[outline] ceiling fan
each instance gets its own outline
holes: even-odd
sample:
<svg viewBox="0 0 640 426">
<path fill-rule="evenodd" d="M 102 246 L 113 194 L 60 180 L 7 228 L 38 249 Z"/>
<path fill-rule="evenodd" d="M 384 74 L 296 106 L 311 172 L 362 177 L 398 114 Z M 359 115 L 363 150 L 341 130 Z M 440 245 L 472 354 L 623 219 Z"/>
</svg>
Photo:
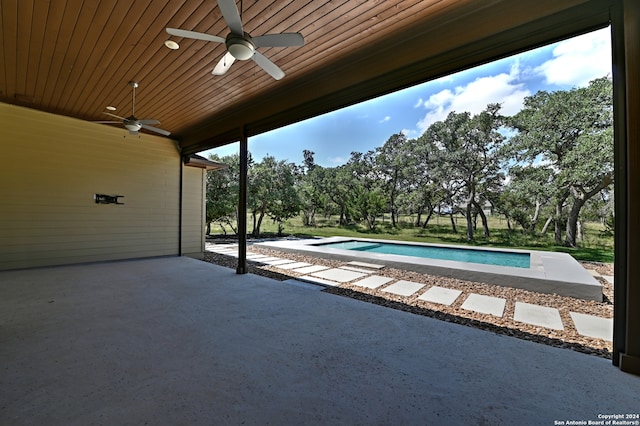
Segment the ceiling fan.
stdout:
<svg viewBox="0 0 640 426">
<path fill-rule="evenodd" d="M 172 28 L 165 29 L 171 35 L 187 38 L 224 43 L 228 50 L 211 73 L 215 75 L 222 75 L 226 73 L 235 60 L 246 60 L 251 59 L 259 66 L 276 80 L 283 78 L 285 74 L 281 69 L 270 60 L 255 49 L 261 47 L 281 47 L 300 46 L 304 45 L 304 37 L 299 33 L 291 33 L 269 34 L 261 36 L 251 37 L 248 33 L 244 32 L 239 12 L 234 0 L 217 0 L 222 15 L 230 30 L 226 38 L 192 31 Z"/>
<path fill-rule="evenodd" d="M 131 135 L 138 135 L 138 130 L 144 129 L 161 134 L 165 136 L 169 136 L 171 132 L 155 127 L 149 125 L 152 124 L 160 124 L 159 120 L 151 119 L 139 119 L 135 117 L 135 89 L 140 85 L 136 82 L 132 81 L 128 83 L 132 88 L 133 92 L 132 97 L 132 111 L 131 116 L 124 118 L 108 112 L 103 112 L 103 113 L 112 117 L 117 118 L 122 121 L 96 121 L 96 123 L 111 124 L 121 124 L 128 130 Z"/>
</svg>

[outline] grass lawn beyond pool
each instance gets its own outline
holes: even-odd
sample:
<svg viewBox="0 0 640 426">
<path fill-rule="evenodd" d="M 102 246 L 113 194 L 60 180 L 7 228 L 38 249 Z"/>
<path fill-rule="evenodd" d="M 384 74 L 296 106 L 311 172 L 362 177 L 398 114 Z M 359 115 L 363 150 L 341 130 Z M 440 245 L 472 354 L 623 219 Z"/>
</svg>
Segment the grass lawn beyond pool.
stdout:
<svg viewBox="0 0 640 426">
<path fill-rule="evenodd" d="M 498 247 L 565 252 L 580 261 L 612 263 L 614 259 L 614 246 L 613 237 L 603 235 L 603 226 L 599 223 L 590 222 L 583 224 L 583 238 L 578 243 L 578 247 L 574 248 L 554 245 L 552 228 L 544 235 L 530 236 L 519 229 L 509 230 L 505 219 L 498 216 L 488 216 L 488 222 L 491 237 L 485 238 L 480 223 L 472 242 L 466 239 L 466 222 L 464 217 L 456 216 L 458 232 L 453 233 L 449 217 L 433 217 L 426 228 L 414 226 L 415 217 L 402 217 L 395 228 L 391 226 L 391 220 L 386 216 L 373 231 L 360 224 L 338 226 L 337 216 L 326 218 L 320 217 L 316 218 L 316 226 L 307 227 L 302 224 L 302 218 L 298 216 L 284 222 L 283 235 L 293 235 L 304 238 L 337 236 L 382 239 L 431 243 L 454 244 L 491 247 Z M 273 236 L 277 234 L 278 225 L 265 218 L 261 227 L 261 236 Z M 222 229 L 216 224 L 211 225 L 211 235 L 224 235 Z M 251 232 L 252 219 L 248 217 L 248 232 Z M 228 227 L 227 234 L 234 234 Z"/>
</svg>

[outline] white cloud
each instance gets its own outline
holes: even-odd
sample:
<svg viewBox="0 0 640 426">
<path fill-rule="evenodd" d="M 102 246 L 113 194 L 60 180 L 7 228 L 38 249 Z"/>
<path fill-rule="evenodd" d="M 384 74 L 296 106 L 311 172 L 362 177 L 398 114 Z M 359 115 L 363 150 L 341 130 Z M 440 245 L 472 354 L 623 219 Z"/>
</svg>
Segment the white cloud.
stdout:
<svg viewBox="0 0 640 426">
<path fill-rule="evenodd" d="M 413 107 L 416 108 L 417 108 L 421 107 L 424 103 L 423 99 L 421 98 L 419 98 L 416 102 Z"/>
<path fill-rule="evenodd" d="M 561 42 L 552 50 L 553 58 L 536 67 L 535 71 L 544 77 L 547 83 L 562 86 L 586 86 L 590 80 L 611 74 L 611 61 L 610 28 L 606 28 Z"/>
<path fill-rule="evenodd" d="M 386 116 L 381 120 L 378 122 L 381 123 L 387 122 L 391 120 L 391 117 L 390 116 Z"/>
<path fill-rule="evenodd" d="M 402 129 L 401 132 L 403 134 L 408 138 L 410 139 L 419 137 L 418 131 L 414 129 Z"/>
<path fill-rule="evenodd" d="M 329 163 L 339 165 L 346 163 L 346 159 L 342 157 L 338 156 L 339 157 L 328 157 L 328 159 L 327 159 Z"/>
<path fill-rule="evenodd" d="M 436 108 L 443 105 L 451 102 L 455 97 L 454 93 L 449 89 L 445 89 L 435 94 L 430 96 L 428 100 L 423 103 L 424 107 L 428 109 L 432 108 Z M 458 87 L 454 90 L 457 92 L 462 88 Z"/>
<path fill-rule="evenodd" d="M 457 86 L 454 90 L 446 89 L 432 95 L 423 103 L 427 111 L 426 115 L 416 124 L 421 135 L 434 122 L 444 120 L 451 111 L 463 112 L 467 111 L 474 115 L 484 110 L 489 103 L 498 103 L 502 105 L 501 113 L 507 115 L 513 115 L 522 108 L 525 97 L 531 94 L 524 84 L 519 82 L 518 78 L 520 74 L 519 64 L 516 60 L 512 66 L 510 72 L 492 76 L 480 77 L 464 86 Z"/>
</svg>

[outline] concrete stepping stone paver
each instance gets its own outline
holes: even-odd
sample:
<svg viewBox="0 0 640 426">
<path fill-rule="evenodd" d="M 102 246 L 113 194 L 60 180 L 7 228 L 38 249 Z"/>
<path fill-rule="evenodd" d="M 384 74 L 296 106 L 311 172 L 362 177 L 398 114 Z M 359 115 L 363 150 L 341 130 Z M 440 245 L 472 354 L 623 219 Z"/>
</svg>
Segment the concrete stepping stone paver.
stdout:
<svg viewBox="0 0 640 426">
<path fill-rule="evenodd" d="M 405 296 L 409 296 L 415 293 L 426 285 L 423 284 L 409 281 L 401 280 L 383 289 L 382 291 L 387 292 L 398 295 Z"/>
<path fill-rule="evenodd" d="M 270 266 L 277 266 L 289 263 L 294 263 L 294 261 L 293 260 L 285 259 L 277 259 L 279 260 L 268 261 L 264 261 L 264 263 Z"/>
<path fill-rule="evenodd" d="M 434 287 L 429 288 L 425 293 L 418 297 L 418 299 L 430 302 L 449 306 L 452 305 L 462 292 L 463 291 L 458 290 L 445 288 L 437 286 L 432 286 Z"/>
<path fill-rule="evenodd" d="M 351 261 L 346 264 L 357 267 L 360 267 L 372 269 L 381 269 L 385 267 L 385 265 L 375 264 L 363 262 L 355 261 Z"/>
<path fill-rule="evenodd" d="M 325 266 L 319 265 L 313 265 L 309 266 L 295 269 L 293 271 L 297 273 L 308 274 L 316 272 L 323 270 L 329 269 L 330 268 Z"/>
<path fill-rule="evenodd" d="M 613 341 L 613 319 L 599 317 L 580 313 L 570 312 L 570 315 L 579 334 L 590 337 L 598 338 L 610 341 Z"/>
<path fill-rule="evenodd" d="M 309 263 L 305 262 L 292 262 L 294 263 L 290 263 L 277 265 L 277 268 L 288 270 L 305 267 L 309 266 L 313 266 Z"/>
<path fill-rule="evenodd" d="M 258 260 L 266 258 L 270 257 L 269 256 L 258 254 L 250 254 L 252 255 L 247 255 L 247 259 L 250 260 Z"/>
<path fill-rule="evenodd" d="M 344 265 L 346 266 L 340 266 L 340 269 L 343 269 L 368 274 L 373 273 L 371 272 L 373 271 L 360 268 L 350 266 Z"/>
<path fill-rule="evenodd" d="M 520 302 L 515 302 L 514 320 L 520 322 L 541 326 L 547 328 L 559 330 L 563 330 L 564 328 L 558 309 Z"/>
<path fill-rule="evenodd" d="M 497 317 L 502 317 L 506 303 L 506 299 L 495 297 L 471 293 L 464 302 L 461 307 L 464 309 L 470 310 L 475 312 L 493 315 Z"/>
<path fill-rule="evenodd" d="M 353 283 L 355 285 L 372 289 L 375 289 L 394 280 L 395 279 L 376 275 L 371 275 L 367 277 Z"/>
<path fill-rule="evenodd" d="M 213 252 L 220 253 L 224 253 L 237 251 L 237 248 L 223 248 L 225 249 L 219 248 L 209 248 L 208 250 Z"/>
<path fill-rule="evenodd" d="M 614 276 L 604 275 L 601 277 L 604 278 L 608 283 L 613 284 L 614 284 Z"/>
<path fill-rule="evenodd" d="M 279 260 L 283 260 L 281 258 L 275 257 L 268 257 L 255 260 L 257 259 L 253 259 L 251 260 L 257 263 L 265 264 L 268 262 Z"/>
<path fill-rule="evenodd" d="M 340 284 L 334 281 L 328 280 L 310 275 L 303 275 L 305 276 L 297 277 L 296 279 L 313 283 L 322 284 L 320 285 L 335 287 L 340 285 Z"/>
<path fill-rule="evenodd" d="M 358 272 L 345 270 L 338 268 L 329 269 L 310 274 L 312 276 L 328 280 L 342 283 L 355 280 L 366 276 L 366 274 Z"/>
</svg>

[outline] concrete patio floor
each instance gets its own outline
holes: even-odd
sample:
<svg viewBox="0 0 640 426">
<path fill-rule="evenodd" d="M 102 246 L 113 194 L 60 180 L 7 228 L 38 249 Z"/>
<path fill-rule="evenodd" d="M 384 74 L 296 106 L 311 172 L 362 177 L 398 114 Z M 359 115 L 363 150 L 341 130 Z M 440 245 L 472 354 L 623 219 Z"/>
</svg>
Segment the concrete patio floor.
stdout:
<svg viewBox="0 0 640 426">
<path fill-rule="evenodd" d="M 252 275 L 238 275 L 232 270 L 188 258 L 163 258 L 110 263 L 0 272 L 0 424 L 88 425 L 93 424 L 404 424 L 554 424 L 554 420 L 600 420 L 599 415 L 637 413 L 640 396 L 640 377 L 623 373 L 602 358 L 516 339 L 325 293 L 310 286 L 297 286 Z"/>
</svg>

